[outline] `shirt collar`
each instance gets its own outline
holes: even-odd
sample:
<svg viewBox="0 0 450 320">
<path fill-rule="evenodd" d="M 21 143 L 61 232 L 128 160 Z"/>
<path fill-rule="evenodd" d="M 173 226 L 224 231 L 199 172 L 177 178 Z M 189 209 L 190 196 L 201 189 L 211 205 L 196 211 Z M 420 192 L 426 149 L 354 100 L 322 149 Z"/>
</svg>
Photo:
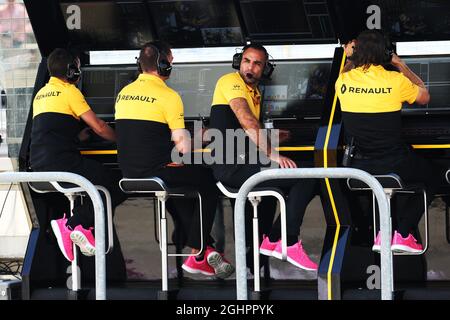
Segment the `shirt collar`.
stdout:
<svg viewBox="0 0 450 320">
<path fill-rule="evenodd" d="M 139 80 L 149 80 L 159 82 L 163 84 L 165 84 L 165 82 L 160 78 L 152 74 L 145 73 L 141 73 L 138 77 Z"/>
<path fill-rule="evenodd" d="M 70 85 L 72 84 L 68 82 L 56 77 L 52 76 L 51 78 L 50 76 L 50 79 L 48 83 L 51 84 L 59 84 L 66 85 Z"/>
</svg>

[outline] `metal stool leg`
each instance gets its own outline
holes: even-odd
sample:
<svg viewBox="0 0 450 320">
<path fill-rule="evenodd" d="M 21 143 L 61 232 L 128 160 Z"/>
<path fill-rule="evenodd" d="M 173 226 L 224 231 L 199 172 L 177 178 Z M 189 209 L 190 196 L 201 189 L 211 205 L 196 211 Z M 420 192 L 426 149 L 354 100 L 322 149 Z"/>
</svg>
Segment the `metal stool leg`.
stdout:
<svg viewBox="0 0 450 320">
<path fill-rule="evenodd" d="M 261 197 L 249 197 L 249 201 L 250 201 L 253 207 L 253 248 L 254 270 L 254 292 L 261 292 L 260 285 L 260 270 L 259 247 L 259 232 L 258 217 L 257 208 L 261 200 Z"/>
<path fill-rule="evenodd" d="M 166 207 L 166 194 L 162 195 L 157 195 L 160 206 L 160 235 L 161 255 L 162 277 L 162 291 L 168 291 L 168 260 L 167 237 L 167 230 Z"/>
<path fill-rule="evenodd" d="M 74 258 L 72 262 L 71 263 L 71 268 L 72 276 L 71 274 L 72 282 L 72 291 L 79 291 L 81 286 L 81 279 L 80 271 L 78 267 L 78 252 L 77 247 L 75 243 L 72 243 L 73 249 Z M 69 200 L 70 204 L 70 216 L 72 216 L 76 198 L 77 197 L 72 194 L 66 194 L 66 196 Z"/>
</svg>

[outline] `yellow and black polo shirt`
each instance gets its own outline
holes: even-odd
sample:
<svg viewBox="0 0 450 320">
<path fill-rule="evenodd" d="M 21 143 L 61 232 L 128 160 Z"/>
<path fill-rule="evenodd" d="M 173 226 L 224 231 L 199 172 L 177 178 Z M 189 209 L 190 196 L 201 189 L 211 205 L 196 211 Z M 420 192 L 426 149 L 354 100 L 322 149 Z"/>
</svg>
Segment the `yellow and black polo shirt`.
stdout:
<svg viewBox="0 0 450 320">
<path fill-rule="evenodd" d="M 242 128 L 238 120 L 230 106 L 230 100 L 237 98 L 245 98 L 253 114 L 258 120 L 260 119 L 261 97 L 260 91 L 246 84 L 238 72 L 234 72 L 225 75 L 220 78 L 217 83 L 214 92 L 210 116 L 210 128 L 218 129 L 222 134 L 225 142 L 226 130 L 234 130 Z M 224 177 L 225 174 L 231 174 L 236 167 L 235 165 L 213 165 L 212 167 L 216 178 Z M 234 156 L 241 157 L 240 162 L 246 155 L 240 155 L 235 144 Z M 223 148 L 223 155 L 227 154 L 226 144 L 224 143 Z M 247 151 L 253 143 L 250 143 L 244 147 Z"/>
<path fill-rule="evenodd" d="M 115 110 L 118 156 L 119 164 L 125 177 L 133 178 L 150 176 L 157 170 L 171 162 L 171 152 L 174 146 L 171 137 L 171 130 L 184 129 L 184 117 L 183 104 L 179 94 L 167 86 L 164 81 L 156 76 L 148 74 L 141 74 L 136 81 L 126 86 L 121 90 L 116 99 Z"/>
<path fill-rule="evenodd" d="M 81 159 L 78 149 L 78 135 L 80 130 L 79 117 L 90 109 L 82 94 L 75 85 L 61 80 L 55 77 L 51 77 L 48 83 L 38 91 L 33 101 L 33 124 L 31 136 L 30 155 L 31 167 L 36 170 L 40 170 L 64 163 L 68 165 L 77 165 Z"/>
<path fill-rule="evenodd" d="M 420 89 L 401 73 L 393 71 L 388 71 L 378 65 L 371 65 L 367 70 L 360 67 L 341 74 L 336 82 L 335 87 L 340 103 L 343 117 L 344 127 L 347 135 L 355 138 L 355 145 L 358 152 L 368 157 L 375 158 L 405 150 L 405 144 L 402 139 L 401 118 L 401 110 L 403 102 L 413 103 L 416 99 Z"/>
</svg>

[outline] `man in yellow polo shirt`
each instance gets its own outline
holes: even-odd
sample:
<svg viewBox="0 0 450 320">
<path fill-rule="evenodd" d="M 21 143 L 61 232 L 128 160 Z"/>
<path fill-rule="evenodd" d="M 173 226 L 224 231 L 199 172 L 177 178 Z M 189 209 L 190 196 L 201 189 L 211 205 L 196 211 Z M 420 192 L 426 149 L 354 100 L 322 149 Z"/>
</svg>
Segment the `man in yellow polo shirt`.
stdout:
<svg viewBox="0 0 450 320">
<path fill-rule="evenodd" d="M 169 187 L 192 186 L 198 190 L 202 198 L 203 226 L 204 243 L 202 248 L 200 240 L 200 224 L 199 215 L 195 212 L 196 200 L 186 199 L 169 199 L 168 204 L 173 215 L 180 220 L 185 233 L 188 237 L 187 244 L 197 256 L 190 256 L 183 264 L 183 269 L 192 273 L 200 273 L 206 275 L 215 275 L 220 278 L 226 278 L 234 272 L 234 267 L 225 260 L 212 246 L 214 241 L 210 235 L 216 209 L 219 193 L 210 169 L 201 165 L 177 163 L 173 163 L 171 156 L 174 149 L 181 154 L 191 152 L 191 141 L 185 130 L 183 104 L 180 95 L 164 83 L 170 76 L 173 57 L 169 46 L 162 42 L 146 43 L 141 50 L 138 61 L 138 66 L 141 72 L 137 80 L 123 88 L 116 99 L 115 110 L 116 127 L 118 138 L 118 158 L 121 170 L 126 178 L 144 178 L 154 176 L 161 178 Z"/>
<path fill-rule="evenodd" d="M 265 48 L 258 44 L 249 44 L 244 47 L 241 54 L 238 58 L 238 63 L 232 66 L 240 71 L 223 75 L 217 82 L 214 92 L 210 116 L 210 128 L 217 129 L 222 133 L 224 144 L 220 146 L 223 150 L 213 150 L 213 157 L 223 153 L 224 159 L 216 158 L 212 166 L 215 177 L 225 185 L 234 188 L 239 188 L 248 178 L 266 168 L 271 161 L 282 168 L 296 168 L 297 164 L 293 160 L 278 154 L 262 129 L 260 118 L 261 96 L 258 86 L 263 77 L 269 78 L 274 66 L 268 62 L 268 54 Z M 299 231 L 307 205 L 319 191 L 319 186 L 316 180 L 311 179 L 303 180 L 277 180 L 263 183 L 257 186 L 275 186 L 286 190 L 288 195 L 287 206 L 287 227 L 288 261 L 297 267 L 307 270 L 317 270 L 317 264 L 310 260 L 299 240 Z M 271 198 L 265 197 L 258 206 L 261 236 L 265 233 L 260 249 L 261 254 L 268 256 L 281 257 L 281 225 L 280 216 L 272 227 L 273 221 L 276 210 L 276 201 Z M 252 207 L 246 203 L 246 242 L 249 248 L 252 244 L 251 222 L 252 214 Z M 234 141 L 230 141 L 230 132 L 238 135 L 246 135 L 251 140 L 247 143 L 241 143 Z M 253 164 L 251 154 L 259 153 L 261 157 Z M 250 268 L 253 261 L 251 255 L 254 250 L 250 250 L 247 258 Z"/>
<path fill-rule="evenodd" d="M 411 148 L 403 140 L 402 136 L 401 113 L 402 103 L 406 102 L 410 104 L 415 103 L 422 105 L 429 102 L 430 96 L 422 80 L 408 68 L 406 64 L 395 54 L 390 57 L 385 36 L 379 30 L 369 30 L 361 33 L 357 38 L 354 52 L 350 58 L 353 65 L 351 70 L 346 70 L 341 74 L 336 82 L 335 87 L 341 106 L 345 133 L 348 141 L 353 140 L 354 152 L 351 166 L 367 171 L 373 174 L 382 174 L 397 173 L 406 183 L 421 182 L 426 185 L 428 204 L 432 201 L 439 185 L 440 178 L 439 170 L 428 161 L 415 154 Z M 424 210 L 422 200 L 415 196 L 405 196 L 398 202 L 398 206 L 394 236 L 392 240 L 392 250 L 404 252 L 420 252 L 422 247 L 411 234 L 416 229 Z M 386 70 L 383 65 L 390 61 L 400 72 Z M 380 237 L 376 236 L 373 251 L 380 251 Z"/>
<path fill-rule="evenodd" d="M 81 73 L 79 58 L 66 50 L 57 48 L 49 55 L 47 64 L 50 77 L 49 82 L 38 91 L 33 101 L 33 122 L 30 149 L 30 160 L 32 171 L 65 171 L 75 173 L 85 177 L 95 185 L 101 185 L 108 189 L 111 195 L 113 208 L 125 200 L 126 196 L 117 185 L 121 175 L 106 168 L 100 163 L 93 160 L 83 158 L 78 149 L 79 140 L 87 137 L 86 129 L 80 133 L 81 125 L 79 121 L 83 120 L 91 130 L 106 140 L 115 141 L 115 132 L 103 120 L 99 119 L 86 102 L 83 95 L 75 85 L 79 81 Z M 94 212 L 92 203 L 89 197 L 85 198 L 83 204 L 77 204 L 73 210 L 73 216 L 50 221 L 51 225 L 57 239 L 59 247 L 67 260 L 73 261 L 72 242 L 76 243 L 84 255 L 91 256 L 95 254 L 95 241 L 91 231 L 94 224 Z M 122 266 L 119 278 L 125 279 L 125 266 L 118 246 L 113 250 L 120 255 Z"/>
</svg>

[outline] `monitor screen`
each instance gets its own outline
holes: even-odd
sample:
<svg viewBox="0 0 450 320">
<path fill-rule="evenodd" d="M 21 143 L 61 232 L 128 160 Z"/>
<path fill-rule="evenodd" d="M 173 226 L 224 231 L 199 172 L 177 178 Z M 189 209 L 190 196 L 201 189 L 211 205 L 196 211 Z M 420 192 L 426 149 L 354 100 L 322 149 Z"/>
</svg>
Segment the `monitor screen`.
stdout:
<svg viewBox="0 0 450 320">
<path fill-rule="evenodd" d="M 183 101 L 185 118 L 190 118 L 209 117 L 215 86 L 218 79 L 224 74 L 235 71 L 231 67 L 231 63 L 217 63 L 213 64 L 175 64 L 171 77 L 166 83 L 181 95 Z"/>
<path fill-rule="evenodd" d="M 421 112 L 425 111 L 426 112 L 442 110 L 450 110 L 450 58 L 442 57 L 426 58 L 405 58 L 404 60 L 414 73 L 416 73 L 425 83 L 429 91 L 431 99 L 429 103 L 423 106 L 415 104 L 410 105 L 404 102 L 403 109 L 404 112 L 416 111 Z"/>
<path fill-rule="evenodd" d="M 262 86 L 263 98 L 263 104 L 262 111 L 264 117 L 294 117 L 299 118 L 311 116 L 320 116 L 322 112 L 323 102 L 326 92 L 331 69 L 331 60 L 324 60 L 322 61 L 284 61 L 276 62 L 276 68 L 271 81 Z"/>
<path fill-rule="evenodd" d="M 100 118 L 113 119 L 115 111 L 114 110 L 115 98 L 122 88 L 129 83 L 135 80 L 137 76 L 137 72 L 135 67 L 110 68 L 104 67 L 91 67 L 82 69 L 82 77 L 80 83 L 80 88 L 87 102 L 91 108 Z"/>
<path fill-rule="evenodd" d="M 317 60 L 315 61 L 275 61 L 276 65 L 271 80 L 261 84 L 260 88 L 263 99 L 261 115 L 273 117 L 295 117 L 300 118 L 310 116 L 321 116 L 324 96 L 326 92 L 331 66 L 331 60 Z M 186 63 L 182 64 L 175 64 L 170 79 L 166 82 L 169 86 L 179 93 L 183 102 L 185 119 L 197 119 L 201 117 L 209 117 L 212 100 L 217 80 L 222 76 L 231 72 L 236 72 L 229 63 Z M 114 108 L 115 98 L 123 87 L 137 78 L 137 72 L 135 66 L 122 66 L 112 67 L 97 66 L 84 68 L 81 81 L 81 89 L 93 111 L 103 117 L 109 118 L 114 116 Z"/>
<path fill-rule="evenodd" d="M 108 1 L 101 1 L 73 2 L 61 2 L 61 9 L 69 32 L 70 42 L 74 45 L 91 50 L 116 49 L 137 49 L 145 43 L 153 39 L 149 24 L 149 20 L 147 12 L 143 3 L 124 2 L 119 3 Z M 79 19 L 77 20 L 76 16 L 79 12 Z"/>
<path fill-rule="evenodd" d="M 377 5 L 380 7 L 382 28 L 390 33 L 392 40 L 410 41 L 419 40 L 447 40 L 450 36 L 450 2 L 447 0 L 422 0 L 418 1 L 402 0 L 393 1 L 377 0 L 366 1 L 368 5 Z"/>
<path fill-rule="evenodd" d="M 151 14 L 159 39 L 163 39 L 177 47 L 197 47 L 217 45 L 242 45 L 244 42 L 238 18 L 232 1 L 214 0 L 165 0 L 163 1 L 147 1 Z"/>
<path fill-rule="evenodd" d="M 298 42 L 308 41 L 308 42 L 329 40 L 333 41 L 335 37 L 326 1 L 320 2 L 292 0 L 241 0 L 240 4 L 246 28 L 251 38 L 256 40 L 273 42 L 291 40 Z"/>
</svg>

